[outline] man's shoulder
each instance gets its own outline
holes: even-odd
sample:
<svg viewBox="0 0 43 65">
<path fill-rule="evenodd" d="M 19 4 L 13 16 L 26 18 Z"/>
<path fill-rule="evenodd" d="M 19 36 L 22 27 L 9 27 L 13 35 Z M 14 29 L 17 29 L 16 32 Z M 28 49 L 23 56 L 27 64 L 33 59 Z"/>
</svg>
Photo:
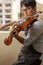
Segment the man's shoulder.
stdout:
<svg viewBox="0 0 43 65">
<path fill-rule="evenodd" d="M 34 35 L 35 34 L 36 35 L 40 33 L 41 32 L 43 32 L 43 20 L 39 19 L 38 21 L 34 22 L 30 29 L 31 33 Z"/>
<path fill-rule="evenodd" d="M 39 16 L 36 22 L 33 23 L 35 24 L 33 24 L 35 28 L 42 28 L 43 26 L 43 21 Z"/>
</svg>

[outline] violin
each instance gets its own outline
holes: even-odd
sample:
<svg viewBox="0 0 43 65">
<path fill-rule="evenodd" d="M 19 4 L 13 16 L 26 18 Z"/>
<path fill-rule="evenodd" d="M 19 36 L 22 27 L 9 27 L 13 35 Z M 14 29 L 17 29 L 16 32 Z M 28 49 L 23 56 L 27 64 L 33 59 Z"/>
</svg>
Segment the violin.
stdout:
<svg viewBox="0 0 43 65">
<path fill-rule="evenodd" d="M 10 33 L 7 39 L 6 37 L 4 40 L 4 42 L 6 45 L 10 45 L 12 42 L 12 38 L 13 40 L 14 35 L 18 35 L 18 33 L 26 27 L 28 26 L 26 25 L 30 25 L 33 21 L 34 19 L 38 17 L 39 13 L 43 13 L 40 11 L 31 16 L 27 16 L 27 17 L 22 19 L 21 21 L 23 21 L 19 24 L 15 24 L 17 25 L 13 26 L 13 28 Z"/>
</svg>

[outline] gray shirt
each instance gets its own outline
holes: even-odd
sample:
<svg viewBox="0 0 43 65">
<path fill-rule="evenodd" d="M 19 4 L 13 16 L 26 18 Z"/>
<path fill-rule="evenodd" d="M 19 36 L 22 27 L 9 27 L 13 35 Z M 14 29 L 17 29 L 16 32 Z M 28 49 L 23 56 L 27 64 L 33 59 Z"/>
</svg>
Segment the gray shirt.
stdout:
<svg viewBox="0 0 43 65">
<path fill-rule="evenodd" d="M 25 35 L 25 39 L 23 44 L 25 45 L 23 46 L 27 46 L 27 47 L 31 45 L 32 45 L 35 50 L 39 52 L 43 53 L 43 21 L 39 18 L 41 17 L 36 18 L 39 20 L 37 21 L 35 21 L 32 26 L 28 29 L 26 28 L 24 29 L 26 34 L 28 35 Z M 16 22 L 18 22 L 19 25 L 22 21 L 20 20 Z"/>
<path fill-rule="evenodd" d="M 35 21 L 31 27 L 27 30 L 24 31 L 28 33 L 27 34 L 24 41 L 24 45 L 28 47 L 28 46 L 32 45 L 35 50 L 39 52 L 43 53 L 43 22 L 38 16 L 38 21 Z"/>
</svg>

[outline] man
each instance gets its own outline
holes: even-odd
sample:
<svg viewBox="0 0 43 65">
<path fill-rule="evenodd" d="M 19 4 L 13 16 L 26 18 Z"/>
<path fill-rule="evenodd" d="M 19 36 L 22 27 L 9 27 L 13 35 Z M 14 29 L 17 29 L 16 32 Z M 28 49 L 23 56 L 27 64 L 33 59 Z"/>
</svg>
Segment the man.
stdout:
<svg viewBox="0 0 43 65">
<path fill-rule="evenodd" d="M 43 52 L 43 31 L 42 26 L 43 28 L 43 23 L 40 19 L 39 17 L 37 18 L 35 19 L 29 29 L 28 25 L 25 29 L 25 38 L 23 38 L 20 36 L 18 35 L 20 34 L 16 35 L 14 33 L 15 38 L 22 44 L 23 44 L 23 46 L 20 53 L 18 57 L 18 60 L 12 65 L 40 65 L 41 63 L 41 62 L 40 58 Z M 36 11 L 36 1 L 34 0 L 23 0 L 21 3 L 21 9 L 24 14 L 25 17 L 30 16 L 36 13 L 37 9 Z M 37 19 L 37 21 L 35 20 Z"/>
<path fill-rule="evenodd" d="M 42 30 L 43 26 L 43 22 L 38 18 L 40 17 L 36 18 L 35 19 L 29 28 L 29 24 L 24 30 L 25 32 L 25 38 L 22 37 L 18 34 L 19 35 L 13 34 L 16 39 L 22 44 L 23 44 L 23 46 L 20 53 L 18 57 L 18 60 L 12 65 L 40 65 L 41 63 L 41 62 L 40 58 L 43 52 L 43 28 Z M 25 17 L 30 16 L 36 13 L 37 9 L 36 11 L 36 1 L 34 0 L 23 0 L 21 3 L 21 9 Z M 18 23 L 20 22 L 19 20 Z M 37 22 L 36 20 L 37 18 Z"/>
</svg>

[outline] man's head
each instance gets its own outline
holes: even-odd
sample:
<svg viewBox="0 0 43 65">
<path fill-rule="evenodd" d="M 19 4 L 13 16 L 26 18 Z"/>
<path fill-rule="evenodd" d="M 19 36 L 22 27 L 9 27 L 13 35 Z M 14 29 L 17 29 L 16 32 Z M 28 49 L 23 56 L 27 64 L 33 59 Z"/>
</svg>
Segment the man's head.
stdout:
<svg viewBox="0 0 43 65">
<path fill-rule="evenodd" d="M 24 0 L 22 1 L 21 2 L 21 10 L 23 11 L 24 15 L 25 16 L 29 16 L 35 13 L 36 11 L 36 1 L 34 0 Z"/>
</svg>

